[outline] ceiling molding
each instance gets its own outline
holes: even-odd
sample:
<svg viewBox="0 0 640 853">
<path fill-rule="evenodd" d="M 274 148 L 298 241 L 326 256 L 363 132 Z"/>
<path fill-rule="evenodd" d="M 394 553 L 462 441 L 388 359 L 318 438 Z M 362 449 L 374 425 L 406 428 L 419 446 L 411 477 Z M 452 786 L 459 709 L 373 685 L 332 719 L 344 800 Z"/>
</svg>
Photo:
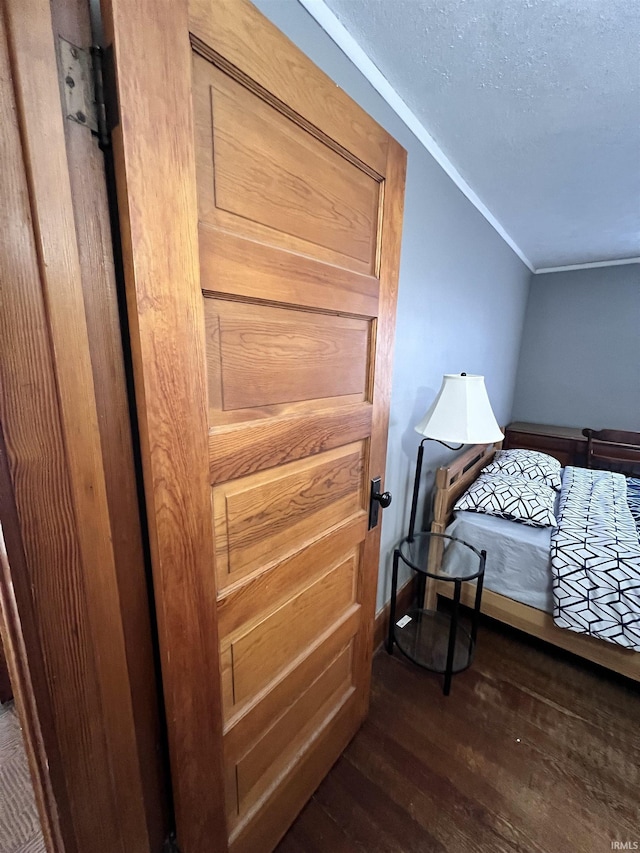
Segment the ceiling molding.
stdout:
<svg viewBox="0 0 640 853">
<path fill-rule="evenodd" d="M 461 175 L 420 121 L 349 32 L 325 3 L 324 0 L 297 0 L 299 2 L 362 74 L 413 134 L 463 194 L 509 246 L 534 275 L 639 263 L 640 257 L 615 260 L 590 262 L 563 266 L 535 268 L 524 253 L 471 187 Z"/>
<path fill-rule="evenodd" d="M 516 254 L 532 273 L 537 271 L 520 248 L 460 174 L 419 120 L 356 41 L 322 0 L 297 0 L 302 5 L 363 75 L 416 137 L 459 189 Z"/>
<path fill-rule="evenodd" d="M 634 264 L 640 264 L 640 257 L 633 257 L 624 259 L 601 261 L 554 267 L 542 268 L 534 270 L 535 275 L 543 274 L 570 271 L 605 267 Z"/>
</svg>

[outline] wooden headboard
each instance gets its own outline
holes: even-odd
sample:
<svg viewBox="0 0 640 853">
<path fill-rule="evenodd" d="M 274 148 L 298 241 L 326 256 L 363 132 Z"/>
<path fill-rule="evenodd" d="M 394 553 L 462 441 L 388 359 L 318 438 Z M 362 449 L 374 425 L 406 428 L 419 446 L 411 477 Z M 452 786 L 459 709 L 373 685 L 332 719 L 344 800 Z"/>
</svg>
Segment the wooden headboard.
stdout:
<svg viewBox="0 0 640 853">
<path fill-rule="evenodd" d="M 454 505 L 457 499 L 477 477 L 480 472 L 493 458 L 497 449 L 501 447 L 502 443 L 483 445 L 474 445 L 455 459 L 449 466 L 439 468 L 436 473 L 433 507 L 433 518 L 430 530 L 434 533 L 443 533 L 451 519 Z M 440 571 L 445 546 L 442 537 L 432 537 L 429 544 L 428 561 L 428 570 L 436 575 Z M 432 584 L 427 590 L 424 606 L 428 609 L 435 609 L 435 589 Z"/>
<path fill-rule="evenodd" d="M 443 533 L 451 518 L 454 505 L 457 499 L 477 477 L 479 473 L 492 459 L 497 449 L 501 448 L 501 444 L 474 445 L 455 459 L 449 466 L 439 468 L 436 473 L 433 516 L 431 532 Z"/>
<path fill-rule="evenodd" d="M 583 435 L 587 437 L 587 468 L 602 468 L 625 474 L 627 476 L 640 477 L 640 433 L 636 432 L 604 429 L 599 431 L 584 428 Z"/>
</svg>

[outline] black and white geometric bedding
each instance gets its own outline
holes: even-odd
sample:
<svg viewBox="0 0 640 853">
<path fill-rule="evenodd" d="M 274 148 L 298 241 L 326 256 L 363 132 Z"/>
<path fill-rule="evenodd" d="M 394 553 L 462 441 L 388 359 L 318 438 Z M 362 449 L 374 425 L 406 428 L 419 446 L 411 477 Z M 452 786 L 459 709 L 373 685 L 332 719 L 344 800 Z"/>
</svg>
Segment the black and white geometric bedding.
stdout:
<svg viewBox="0 0 640 853">
<path fill-rule="evenodd" d="M 558 512 L 558 526 L 551 536 L 551 560 L 553 576 L 554 620 L 558 626 L 640 651 L 640 544 L 637 529 L 627 501 L 627 487 L 624 475 L 610 472 L 566 467 Z"/>
<path fill-rule="evenodd" d="M 627 477 L 627 501 L 632 515 L 635 521 L 636 527 L 640 536 L 640 479 L 631 478 Z"/>
</svg>

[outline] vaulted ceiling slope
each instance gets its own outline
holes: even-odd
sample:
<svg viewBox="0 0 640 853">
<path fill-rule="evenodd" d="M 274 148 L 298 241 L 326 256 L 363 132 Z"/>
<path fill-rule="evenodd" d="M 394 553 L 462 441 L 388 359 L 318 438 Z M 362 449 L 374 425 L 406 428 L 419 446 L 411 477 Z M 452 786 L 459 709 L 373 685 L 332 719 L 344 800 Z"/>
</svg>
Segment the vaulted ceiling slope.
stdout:
<svg viewBox="0 0 640 853">
<path fill-rule="evenodd" d="M 372 61 L 470 187 L 535 269 L 640 257 L 640 2 L 636 0 L 324 0 L 324 13 L 328 8 Z M 320 21 L 321 0 L 300 0 Z"/>
</svg>

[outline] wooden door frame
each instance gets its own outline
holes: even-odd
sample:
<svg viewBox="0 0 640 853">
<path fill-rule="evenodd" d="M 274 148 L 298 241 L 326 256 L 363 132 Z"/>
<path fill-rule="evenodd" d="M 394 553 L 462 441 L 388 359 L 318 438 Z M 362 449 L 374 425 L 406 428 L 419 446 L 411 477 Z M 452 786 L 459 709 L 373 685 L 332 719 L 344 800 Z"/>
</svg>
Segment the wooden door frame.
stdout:
<svg viewBox="0 0 640 853">
<path fill-rule="evenodd" d="M 87 129 L 63 121 L 56 55 L 58 33 L 79 46 L 91 45 L 88 2 L 81 0 L 6 0 L 0 11 L 1 114 L 0 145 L 3 154 L 0 273 L 3 284 L 0 317 L 0 413 L 1 419 L 0 484 L 2 532 L 0 598 L 7 625 L 4 636 L 45 838 L 50 853 L 159 853 L 169 828 L 152 641 L 117 302 L 104 166 L 97 144 Z"/>
</svg>

